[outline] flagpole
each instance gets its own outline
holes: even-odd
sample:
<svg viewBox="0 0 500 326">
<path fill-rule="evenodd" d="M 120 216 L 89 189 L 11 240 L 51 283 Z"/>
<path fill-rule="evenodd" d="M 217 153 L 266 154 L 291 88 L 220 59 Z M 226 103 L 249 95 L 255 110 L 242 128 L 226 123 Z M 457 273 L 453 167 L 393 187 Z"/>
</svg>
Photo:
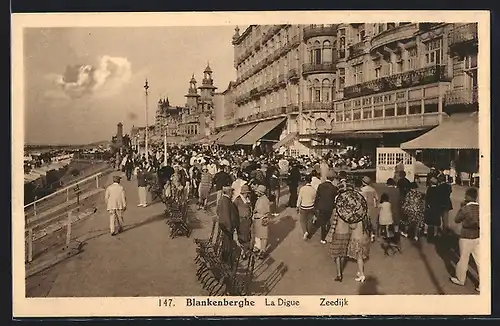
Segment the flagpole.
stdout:
<svg viewBox="0 0 500 326">
<path fill-rule="evenodd" d="M 146 79 L 144 87 L 145 91 L 145 98 L 146 104 L 145 108 L 146 112 L 145 113 L 146 122 L 146 126 L 145 137 L 146 135 L 145 144 L 145 152 L 146 161 L 148 161 L 149 155 L 148 140 L 149 136 L 148 117 L 148 88 L 149 90 L 148 80 Z"/>
<path fill-rule="evenodd" d="M 167 133 L 165 129 L 164 134 L 164 166 L 168 165 L 167 164 Z"/>
</svg>

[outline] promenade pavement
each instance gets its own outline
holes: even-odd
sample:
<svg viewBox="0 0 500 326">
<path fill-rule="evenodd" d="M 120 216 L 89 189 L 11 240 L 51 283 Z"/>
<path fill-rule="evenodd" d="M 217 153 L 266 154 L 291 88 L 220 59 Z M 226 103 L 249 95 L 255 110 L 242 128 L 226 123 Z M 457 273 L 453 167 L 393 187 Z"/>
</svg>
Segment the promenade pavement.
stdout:
<svg viewBox="0 0 500 326">
<path fill-rule="evenodd" d="M 191 238 L 180 237 L 171 240 L 169 230 L 164 218 L 164 206 L 161 202 L 152 204 L 145 208 L 136 207 L 138 200 L 136 180 L 122 181 L 127 193 L 128 208 L 125 214 L 125 231 L 112 238 L 109 233 L 109 219 L 103 203 L 99 204 L 97 213 L 92 217 L 76 224 L 73 230 L 76 240 L 85 242 L 83 252 L 27 280 L 27 297 L 97 297 L 178 296 L 207 295 L 195 278 L 196 266 L 193 261 L 195 254 L 194 238 L 208 238 L 213 215 L 193 209 L 190 213 L 191 224 L 194 228 Z M 449 281 L 449 273 L 453 272 L 454 264 L 445 244 L 429 243 L 422 238 L 417 246 L 406 239 L 402 238 L 403 252 L 394 256 L 384 256 L 379 243 L 372 244 L 370 257 L 365 266 L 366 282 L 362 284 L 355 281 L 356 266 L 354 262 L 347 264 L 344 271 L 344 282 L 334 282 L 335 266 L 328 253 L 328 246 L 320 243 L 319 232 L 310 241 L 304 242 L 297 214 L 294 209 L 283 207 L 289 195 L 285 189 L 280 200 L 280 215 L 273 220 L 269 227 L 271 252 L 267 260 L 257 262 L 255 273 L 255 282 L 252 289 L 255 295 L 314 295 L 343 294 L 347 295 L 364 294 L 475 294 L 474 285 L 469 280 L 464 287 L 456 286 Z"/>
</svg>

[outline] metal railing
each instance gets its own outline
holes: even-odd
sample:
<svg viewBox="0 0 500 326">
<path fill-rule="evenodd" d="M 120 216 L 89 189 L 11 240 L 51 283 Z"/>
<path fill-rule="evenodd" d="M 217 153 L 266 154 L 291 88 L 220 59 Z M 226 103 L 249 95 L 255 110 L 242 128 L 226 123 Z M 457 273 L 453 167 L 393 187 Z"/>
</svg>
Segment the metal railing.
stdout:
<svg viewBox="0 0 500 326">
<path fill-rule="evenodd" d="M 451 90 L 445 93 L 445 105 L 461 105 L 478 104 L 478 91 L 477 86 L 473 88 L 467 88 Z"/>
<path fill-rule="evenodd" d="M 302 67 L 303 75 L 315 73 L 323 73 L 321 72 L 328 73 L 332 73 L 336 72 L 336 63 L 334 62 L 325 62 L 321 63 L 304 63 Z"/>
<path fill-rule="evenodd" d="M 105 174 L 101 172 L 95 174 L 48 195 L 34 201 L 24 206 L 24 210 L 26 223 L 31 223 L 43 218 L 47 215 L 50 215 L 51 209 L 55 209 L 63 205 L 69 205 L 73 202 L 78 203 L 81 195 L 85 193 L 102 187 L 103 182 L 100 181 Z"/>
</svg>

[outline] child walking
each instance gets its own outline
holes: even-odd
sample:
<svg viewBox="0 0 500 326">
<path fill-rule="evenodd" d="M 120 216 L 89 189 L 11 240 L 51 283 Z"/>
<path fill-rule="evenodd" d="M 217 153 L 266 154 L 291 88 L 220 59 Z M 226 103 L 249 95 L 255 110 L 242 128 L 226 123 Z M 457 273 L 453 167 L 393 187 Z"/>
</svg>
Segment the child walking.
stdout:
<svg viewBox="0 0 500 326">
<path fill-rule="evenodd" d="M 382 238 L 383 238 L 382 248 L 384 249 L 384 252 L 387 256 L 389 249 L 400 251 L 400 247 L 395 238 L 394 224 L 389 196 L 386 192 L 381 195 L 380 205 L 379 220 L 379 224 Z"/>
</svg>

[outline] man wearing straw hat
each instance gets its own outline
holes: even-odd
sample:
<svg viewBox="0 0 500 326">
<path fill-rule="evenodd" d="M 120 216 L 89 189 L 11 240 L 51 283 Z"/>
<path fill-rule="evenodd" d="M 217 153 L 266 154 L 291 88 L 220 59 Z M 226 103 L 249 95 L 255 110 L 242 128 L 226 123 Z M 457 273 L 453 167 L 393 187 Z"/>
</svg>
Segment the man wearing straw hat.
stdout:
<svg viewBox="0 0 500 326">
<path fill-rule="evenodd" d="M 105 195 L 105 202 L 109 213 L 110 221 L 110 228 L 111 236 L 114 236 L 123 231 L 123 213 L 126 209 L 126 198 L 125 191 L 122 185 L 120 185 L 121 177 L 120 175 L 115 174 L 111 177 L 113 178 L 113 183 L 106 188 Z M 116 224 L 118 225 L 118 229 L 116 229 Z"/>
</svg>

